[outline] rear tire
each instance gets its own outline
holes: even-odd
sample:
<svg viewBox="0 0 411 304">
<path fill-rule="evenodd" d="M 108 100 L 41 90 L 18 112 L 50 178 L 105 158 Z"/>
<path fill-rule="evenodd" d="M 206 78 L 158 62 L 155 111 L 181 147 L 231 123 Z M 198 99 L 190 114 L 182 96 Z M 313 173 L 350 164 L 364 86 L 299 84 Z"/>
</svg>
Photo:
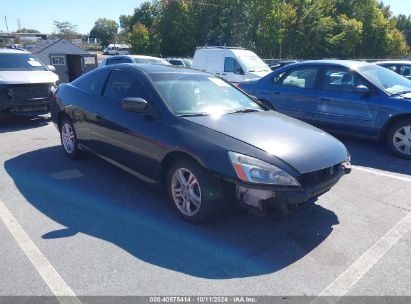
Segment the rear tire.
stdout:
<svg viewBox="0 0 411 304">
<path fill-rule="evenodd" d="M 213 178 L 209 176 L 205 170 L 194 161 L 187 159 L 180 159 L 173 162 L 169 168 L 166 180 L 166 185 L 168 198 L 177 214 L 186 221 L 196 224 L 204 223 L 214 217 L 222 202 L 217 201 L 222 197 L 220 186 Z"/>
<path fill-rule="evenodd" d="M 60 136 L 61 142 L 65 155 L 72 159 L 78 159 L 81 153 L 81 152 L 78 146 L 78 141 L 74 126 L 71 120 L 67 117 L 65 117 L 62 122 L 60 129 Z"/>
<path fill-rule="evenodd" d="M 389 129 L 386 136 L 386 142 L 388 146 L 394 154 L 402 158 L 411 159 L 411 118 L 401 120 L 393 124 Z"/>
</svg>

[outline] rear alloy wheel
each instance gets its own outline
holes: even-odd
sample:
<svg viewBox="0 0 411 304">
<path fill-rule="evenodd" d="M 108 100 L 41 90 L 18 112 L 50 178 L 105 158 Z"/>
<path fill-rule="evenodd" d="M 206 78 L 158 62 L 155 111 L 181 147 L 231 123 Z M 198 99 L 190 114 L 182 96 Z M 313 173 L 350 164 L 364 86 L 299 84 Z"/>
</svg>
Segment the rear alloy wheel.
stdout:
<svg viewBox="0 0 411 304">
<path fill-rule="evenodd" d="M 204 169 L 191 160 L 178 160 L 172 164 L 168 172 L 167 181 L 167 191 L 169 198 L 175 210 L 179 216 L 188 221 L 196 224 L 204 222 L 210 219 L 218 208 L 218 204 L 217 200 L 220 192 L 218 188 L 205 173 Z"/>
<path fill-rule="evenodd" d="M 409 120 L 403 120 L 396 123 L 390 128 L 387 137 L 387 142 L 393 152 L 397 155 L 403 158 L 411 159 L 411 119 Z"/>
<path fill-rule="evenodd" d="M 75 159 L 79 157 L 80 152 L 78 146 L 77 136 L 73 125 L 70 119 L 66 117 L 61 125 L 60 132 L 61 143 L 64 151 L 66 155 L 70 158 Z"/>
</svg>

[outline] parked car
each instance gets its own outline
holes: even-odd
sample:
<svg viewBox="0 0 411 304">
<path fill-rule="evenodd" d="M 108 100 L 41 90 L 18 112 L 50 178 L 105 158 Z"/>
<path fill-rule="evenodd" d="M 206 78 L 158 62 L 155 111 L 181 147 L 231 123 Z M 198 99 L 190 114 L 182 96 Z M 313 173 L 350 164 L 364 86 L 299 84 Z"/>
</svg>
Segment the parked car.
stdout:
<svg viewBox="0 0 411 304">
<path fill-rule="evenodd" d="M 341 177 L 350 170 L 349 155 L 344 145 L 332 136 L 312 126 L 268 109 L 220 78 L 194 70 L 156 65 L 123 64 L 104 67 L 90 72 L 71 83 L 59 85 L 52 107 L 52 119 L 59 131 L 64 153 L 71 158 L 77 158 L 82 150 L 92 152 L 107 161 L 148 182 L 165 185 L 170 201 L 179 215 L 186 220 L 193 222 L 201 222 L 211 217 L 222 205 L 227 197 L 233 197 L 249 208 L 261 210 L 280 206 L 287 208 L 313 200 L 330 189 Z"/>
<path fill-rule="evenodd" d="M 171 64 L 173 65 L 180 66 L 188 68 L 191 68 L 193 60 L 185 58 L 167 58 L 166 60 Z"/>
<path fill-rule="evenodd" d="M 166 60 L 161 58 L 149 56 L 139 55 L 117 55 L 119 56 L 114 56 L 106 58 L 101 62 L 101 66 L 116 64 L 123 63 L 129 63 L 148 64 L 155 64 L 168 65 L 172 65 Z"/>
<path fill-rule="evenodd" d="M 411 80 L 411 61 L 402 60 L 404 61 L 379 61 L 374 63 L 389 69 L 405 77 L 410 80 Z"/>
<path fill-rule="evenodd" d="M 255 53 L 241 48 L 225 47 L 204 47 L 202 48 L 197 48 L 194 55 L 192 68 L 211 73 L 219 76 L 232 83 L 237 83 L 249 79 L 259 78 L 268 74 L 271 70 Z"/>
<path fill-rule="evenodd" d="M 130 46 L 126 44 L 110 44 L 103 50 L 103 54 L 108 55 L 125 55 L 130 54 Z"/>
<path fill-rule="evenodd" d="M 33 116 L 48 113 L 50 108 L 50 99 L 56 87 L 56 83 L 58 80 L 58 76 L 50 70 L 55 68 L 51 66 L 46 66 L 38 60 L 35 56 L 28 52 L 14 49 L 0 49 L 0 117 L 9 114 L 13 114 L 29 116 Z"/>
<path fill-rule="evenodd" d="M 258 80 L 243 82 L 239 86 L 246 91 L 277 111 L 310 123 L 329 131 L 363 137 L 379 141 L 385 142 L 397 156 L 411 159 L 411 82 L 395 73 L 378 65 L 363 62 L 336 60 L 319 60 L 302 62 L 281 68 Z"/>
</svg>

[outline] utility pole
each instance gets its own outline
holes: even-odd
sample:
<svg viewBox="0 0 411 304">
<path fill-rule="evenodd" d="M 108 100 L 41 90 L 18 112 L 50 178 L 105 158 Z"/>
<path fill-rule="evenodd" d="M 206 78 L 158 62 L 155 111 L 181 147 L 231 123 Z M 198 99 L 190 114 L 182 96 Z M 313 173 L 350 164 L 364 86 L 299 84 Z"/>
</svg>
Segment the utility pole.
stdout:
<svg viewBox="0 0 411 304">
<path fill-rule="evenodd" d="M 7 32 L 7 41 L 8 41 L 10 37 L 8 36 L 10 36 L 9 31 L 7 20 L 7 16 L 5 16 L 5 21 Z"/>
</svg>

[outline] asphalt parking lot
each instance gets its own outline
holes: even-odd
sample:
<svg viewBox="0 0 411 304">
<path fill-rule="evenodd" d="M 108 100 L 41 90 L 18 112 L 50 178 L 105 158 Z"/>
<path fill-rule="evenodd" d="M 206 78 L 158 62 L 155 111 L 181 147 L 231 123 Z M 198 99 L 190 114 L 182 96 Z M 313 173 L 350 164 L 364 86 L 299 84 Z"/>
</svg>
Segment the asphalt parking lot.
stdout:
<svg viewBox="0 0 411 304">
<path fill-rule="evenodd" d="M 388 150 L 378 144 L 345 137 L 340 138 L 348 147 L 352 155 L 353 171 L 314 204 L 301 207 L 289 215 L 274 214 L 260 219 L 237 210 L 228 210 L 213 223 L 203 226 L 194 226 L 182 221 L 174 214 L 163 193 L 130 175 L 95 157 L 88 156 L 78 161 L 68 160 L 62 152 L 57 131 L 46 116 L 34 120 L 20 119 L 0 124 L 0 295 L 133 295 L 288 295 L 358 295 L 377 296 L 382 295 L 411 296 L 411 197 L 411 162 L 393 157 Z"/>
</svg>

